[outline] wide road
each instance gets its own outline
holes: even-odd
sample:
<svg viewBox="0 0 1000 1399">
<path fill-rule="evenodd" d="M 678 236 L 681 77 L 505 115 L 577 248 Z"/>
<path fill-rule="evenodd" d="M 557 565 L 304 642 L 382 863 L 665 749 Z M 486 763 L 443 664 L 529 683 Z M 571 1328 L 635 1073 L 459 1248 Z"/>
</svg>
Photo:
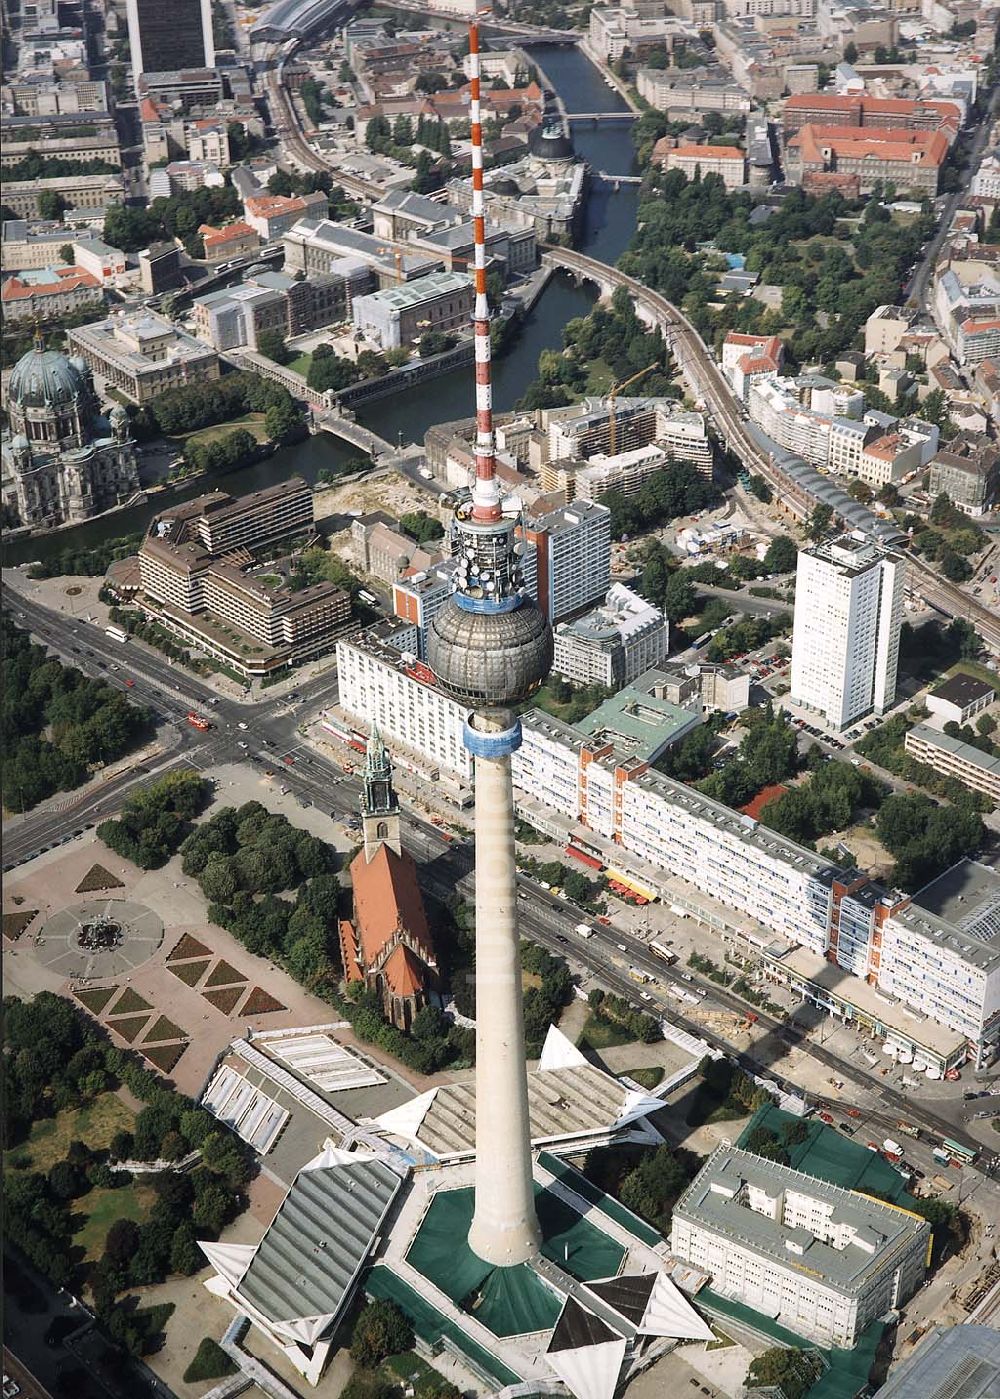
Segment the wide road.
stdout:
<svg viewBox="0 0 1000 1399">
<path fill-rule="evenodd" d="M 18 622 L 63 659 L 124 688 L 127 677 L 135 681 L 128 694 L 153 709 L 163 722 L 160 767 L 126 774 L 69 812 L 41 811 L 10 821 L 5 829 L 4 866 L 18 864 L 117 810 L 127 792 L 155 781 L 157 773 L 182 763 L 204 771 L 225 763 L 246 762 L 265 770 L 303 804 L 314 805 L 339 821 L 358 812 L 361 781 L 304 743 L 297 731 L 302 710 L 336 702 L 336 675 L 332 671 L 304 683 L 289 695 L 248 703 L 216 697 L 204 684 L 138 642 L 116 643 L 98 627 L 52 611 L 10 589 L 6 600 Z M 953 1136 L 963 1124 L 962 1104 L 956 1099 L 954 1121 L 922 1103 L 911 1102 L 876 1075 L 803 1036 L 801 1032 L 756 1009 L 758 1028 L 765 1033 L 750 1055 L 740 1053 L 722 1037 L 689 1019 L 667 987 L 678 991 L 696 985 L 706 992 L 704 1006 L 716 1005 L 744 1016 L 750 1008 L 736 995 L 692 973 L 670 970 L 640 941 L 622 929 L 593 924 L 593 936 L 585 940 L 574 933 L 581 913 L 521 874 L 520 923 L 525 934 L 566 956 L 641 1008 L 664 1014 L 674 1023 L 755 1071 L 774 1079 L 789 1091 L 797 1091 L 780 1065 L 791 1043 L 838 1077 L 881 1097 L 887 1134 L 898 1119 L 912 1122 L 936 1136 Z M 409 809 L 404 824 L 403 844 L 423 867 L 421 885 L 445 899 L 457 892 L 472 900 L 473 844 L 449 837 Z M 210 718 L 213 726 L 206 734 L 187 727 L 183 717 L 191 707 Z M 653 979 L 641 988 L 627 973 L 632 966 Z M 844 1109 L 835 1097 L 830 1102 L 842 1113 Z"/>
<path fill-rule="evenodd" d="M 646 308 L 662 331 L 693 394 L 704 403 L 725 443 L 750 470 L 760 474 L 788 508 L 801 520 L 810 514 L 816 501 L 784 473 L 769 453 L 765 453 L 750 432 L 741 407 L 701 336 L 683 313 L 667 299 L 621 271 L 575 251 L 547 245 L 544 256 L 548 261 L 596 282 L 600 287 L 625 288 L 637 306 Z M 949 616 L 968 619 L 991 648 L 1000 651 L 1000 618 L 986 605 L 943 578 L 919 557 L 909 554 L 909 585 L 934 607 Z"/>
</svg>

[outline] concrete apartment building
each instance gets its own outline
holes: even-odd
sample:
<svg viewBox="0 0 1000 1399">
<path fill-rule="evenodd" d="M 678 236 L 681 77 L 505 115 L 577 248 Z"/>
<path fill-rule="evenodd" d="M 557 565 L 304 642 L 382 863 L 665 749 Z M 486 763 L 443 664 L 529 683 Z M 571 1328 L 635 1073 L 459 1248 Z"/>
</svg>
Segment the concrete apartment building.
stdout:
<svg viewBox="0 0 1000 1399">
<path fill-rule="evenodd" d="M 404 749 L 405 760 L 401 765 L 428 778 L 444 777 L 454 786 L 472 783 L 472 758 L 462 741 L 467 709 L 443 693 L 430 669 L 417 658 L 415 629 L 408 623 L 385 623 L 353 636 L 338 639 L 337 648 L 340 710 L 367 732 L 376 724 L 382 737 L 393 745 L 395 759 L 399 761 L 398 747 Z"/>
<path fill-rule="evenodd" d="M 595 499 L 610 488 L 634 493 L 653 470 L 664 464 L 660 457 L 688 461 L 710 480 L 715 462 L 703 414 L 686 411 L 673 400 L 657 398 L 619 398 L 614 405 L 614 414 L 606 398 L 590 397 L 575 405 L 548 411 L 544 416 L 546 438 L 539 462 L 544 492 L 566 489 L 583 499 Z M 653 446 L 659 453 L 633 458 L 630 454 Z"/>
<path fill-rule="evenodd" d="M 908 899 L 897 903 L 873 938 L 870 955 L 880 991 L 897 998 L 900 1002 L 959 1032 L 967 1042 L 968 1055 L 978 1070 L 989 1066 L 996 1058 L 1000 1041 L 1000 951 L 995 934 L 1000 918 L 1000 876 L 995 869 L 966 858 Z"/>
<path fill-rule="evenodd" d="M 325 653 L 332 647 L 336 635 L 351 618 L 350 596 L 346 591 L 326 582 L 293 593 L 279 575 L 256 568 L 252 551 L 309 534 L 313 527 L 311 490 L 298 478 L 236 500 L 220 491 L 180 505 L 154 520 L 139 552 L 142 609 L 185 642 L 224 661 L 250 680 Z"/>
<path fill-rule="evenodd" d="M 923 723 L 906 732 L 904 743 L 905 751 L 917 761 L 944 775 L 954 777 L 971 790 L 979 792 L 989 798 L 995 806 L 1000 805 L 1000 757 L 992 756 L 972 745 Z"/>
<path fill-rule="evenodd" d="M 172 322 L 150 310 L 120 311 L 103 320 L 68 330 L 68 341 L 73 353 L 81 356 L 91 369 L 138 404 L 143 404 L 171 389 L 195 382 L 217 379 L 220 373 L 218 359 L 214 350 L 176 328 Z"/>
<path fill-rule="evenodd" d="M 535 598 L 546 619 L 553 625 L 604 598 L 609 584 L 611 551 L 610 510 L 594 502 L 578 501 L 571 505 L 554 510 L 528 521 L 523 532 L 523 542 L 533 549 L 535 556 Z"/>
<path fill-rule="evenodd" d="M 930 1258 L 931 1226 L 913 1212 L 831 1184 L 735 1147 L 719 1146 L 673 1209 L 670 1242 L 671 1253 L 711 1275 L 712 1288 L 821 1346 L 853 1347 L 869 1323 L 904 1305 L 922 1285 Z"/>
<path fill-rule="evenodd" d="M 900 627 L 902 622 L 905 565 L 900 558 L 883 553 L 862 536 L 851 535 L 801 551 L 798 557 L 792 648 L 791 701 L 823 716 L 834 729 L 844 729 L 868 713 L 883 714 L 895 700 Z"/>
<path fill-rule="evenodd" d="M 958 509 L 972 517 L 980 517 L 992 508 L 1000 496 L 1000 452 L 994 442 L 980 434 L 962 434 L 940 449 L 931 460 L 929 466 L 928 491 L 933 498 L 943 491 Z"/>
<path fill-rule="evenodd" d="M 450 272 L 435 272 L 408 283 L 354 298 L 352 315 L 356 332 L 383 351 L 415 344 L 426 331 L 448 332 L 469 330 L 474 299 L 473 283 L 469 275 Z"/>
<path fill-rule="evenodd" d="M 553 671 L 574 682 L 585 685 L 596 683 L 617 690 L 630 684 L 646 671 L 665 660 L 669 645 L 669 624 L 660 610 L 621 584 L 613 583 L 600 606 L 573 621 L 559 624 L 554 631 Z"/>
</svg>

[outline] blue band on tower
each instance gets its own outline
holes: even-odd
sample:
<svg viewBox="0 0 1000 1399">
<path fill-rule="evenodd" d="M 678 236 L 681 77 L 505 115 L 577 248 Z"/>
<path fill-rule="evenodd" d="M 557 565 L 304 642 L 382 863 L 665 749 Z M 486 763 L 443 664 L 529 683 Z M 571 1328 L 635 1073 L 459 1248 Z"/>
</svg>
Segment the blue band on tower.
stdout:
<svg viewBox="0 0 1000 1399">
<path fill-rule="evenodd" d="M 464 746 L 475 758 L 496 759 L 510 756 L 522 745 L 522 730 L 520 721 L 516 720 L 513 726 L 503 731 L 486 732 L 475 729 L 472 724 L 472 715 L 464 724 L 463 735 Z"/>
<path fill-rule="evenodd" d="M 517 594 L 500 598 L 474 598 L 459 589 L 454 594 L 455 601 L 459 608 L 470 613 L 490 615 L 498 615 L 516 610 L 521 604 L 521 596 Z"/>
</svg>

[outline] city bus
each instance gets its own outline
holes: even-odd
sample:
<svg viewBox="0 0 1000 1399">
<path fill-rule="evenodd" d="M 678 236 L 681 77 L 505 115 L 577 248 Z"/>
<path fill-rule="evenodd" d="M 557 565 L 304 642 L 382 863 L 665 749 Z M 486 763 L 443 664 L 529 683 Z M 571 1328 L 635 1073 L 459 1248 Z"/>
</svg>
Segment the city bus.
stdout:
<svg viewBox="0 0 1000 1399">
<path fill-rule="evenodd" d="M 665 961 L 670 965 L 676 963 L 678 959 L 676 954 L 671 951 L 662 944 L 656 941 L 651 941 L 649 945 L 651 951 Z"/>
<path fill-rule="evenodd" d="M 961 1144 L 951 1139 L 943 1139 L 941 1144 L 944 1152 L 953 1160 L 965 1165 L 972 1164 L 975 1160 L 978 1154 L 975 1148 Z"/>
<path fill-rule="evenodd" d="M 360 601 L 372 607 L 378 607 L 378 599 L 370 592 L 366 590 L 359 590 L 357 595 Z"/>
<path fill-rule="evenodd" d="M 116 626 L 108 626 L 105 630 L 105 635 L 109 638 L 119 642 L 124 643 L 128 641 L 128 634 L 123 628 Z"/>
</svg>

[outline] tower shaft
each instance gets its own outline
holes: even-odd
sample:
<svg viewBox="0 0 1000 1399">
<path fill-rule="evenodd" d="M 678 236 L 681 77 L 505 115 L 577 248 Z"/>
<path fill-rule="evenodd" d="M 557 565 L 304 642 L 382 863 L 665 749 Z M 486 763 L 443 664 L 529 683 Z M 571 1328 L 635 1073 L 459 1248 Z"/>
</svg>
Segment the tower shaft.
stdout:
<svg viewBox="0 0 1000 1399">
<path fill-rule="evenodd" d="M 479 714 L 472 721 L 475 762 L 476 916 L 476 1137 L 475 1210 L 468 1241 L 471 1250 L 486 1261 L 502 1266 L 524 1262 L 537 1252 L 540 1240 L 533 1193 L 517 911 L 513 797 L 510 750 L 514 728 L 499 733 L 494 720 Z M 501 750 L 498 756 L 485 756 L 494 747 Z"/>
</svg>

